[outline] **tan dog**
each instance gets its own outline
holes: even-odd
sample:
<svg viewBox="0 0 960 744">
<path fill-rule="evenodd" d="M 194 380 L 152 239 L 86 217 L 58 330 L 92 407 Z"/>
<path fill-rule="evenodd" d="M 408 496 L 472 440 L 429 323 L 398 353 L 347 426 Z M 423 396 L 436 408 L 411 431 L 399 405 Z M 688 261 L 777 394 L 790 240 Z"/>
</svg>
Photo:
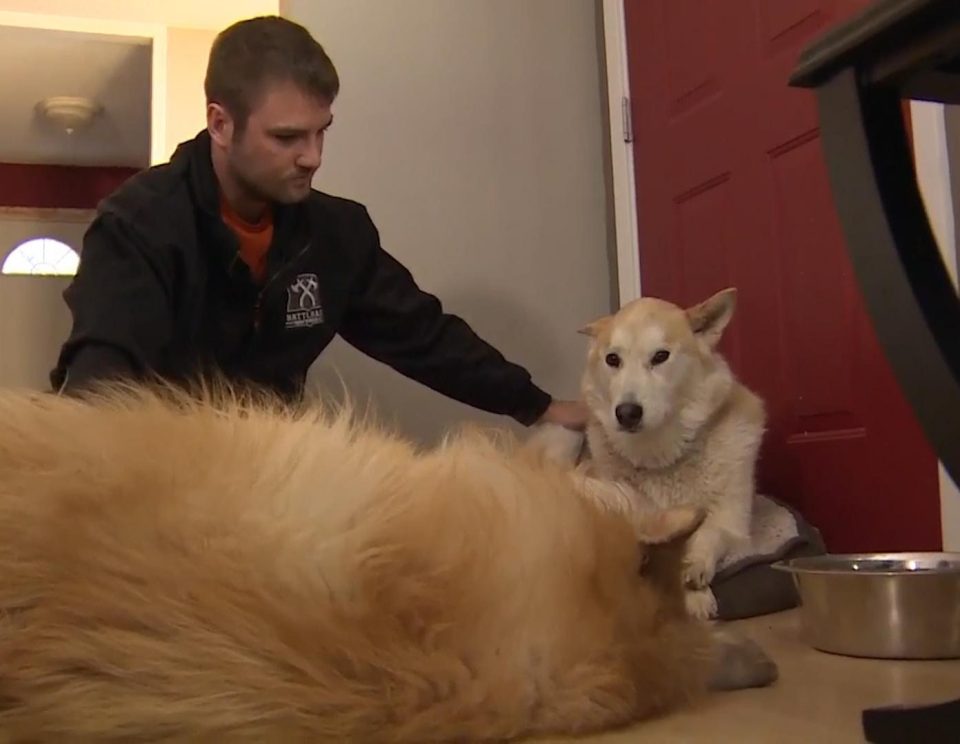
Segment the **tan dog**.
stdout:
<svg viewBox="0 0 960 744">
<path fill-rule="evenodd" d="M 656 298 L 642 298 L 583 329 L 592 339 L 582 383 L 582 395 L 591 413 L 586 437 L 589 453 L 585 469 L 596 481 L 593 486 L 600 498 L 642 511 L 688 506 L 705 511 L 705 519 L 688 544 L 684 573 L 688 606 L 693 614 L 704 619 L 716 613 L 715 599 L 709 588 L 719 560 L 735 543 L 748 537 L 755 486 L 756 461 L 764 430 L 765 414 L 761 400 L 736 380 L 716 347 L 734 311 L 736 292 L 730 288 L 687 310 Z M 553 458 L 561 460 L 575 457 L 575 445 L 569 434 L 553 438 Z"/>
<path fill-rule="evenodd" d="M 419 454 L 410 444 L 341 414 L 291 413 L 264 403 L 133 390 L 112 392 L 92 402 L 0 392 L 0 741 L 417 741 L 506 739 L 523 735 L 591 732 L 626 724 L 680 705 L 706 688 L 742 687 L 771 680 L 776 671 L 755 647 L 730 639 L 715 639 L 685 612 L 680 572 L 685 539 L 701 520 L 697 510 L 681 508 L 629 519 L 592 498 L 569 472 L 522 449 L 474 433 L 452 438 L 436 450 Z"/>
</svg>

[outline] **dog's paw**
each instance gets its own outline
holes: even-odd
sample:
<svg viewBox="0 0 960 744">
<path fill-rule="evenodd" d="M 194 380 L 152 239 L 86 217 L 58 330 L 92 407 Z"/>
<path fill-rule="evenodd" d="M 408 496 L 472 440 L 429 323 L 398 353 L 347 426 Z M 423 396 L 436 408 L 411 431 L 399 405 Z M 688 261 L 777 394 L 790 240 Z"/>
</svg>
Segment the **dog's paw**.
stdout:
<svg viewBox="0 0 960 744">
<path fill-rule="evenodd" d="M 688 590 L 697 590 L 709 587 L 714 577 L 716 564 L 712 558 L 688 553 L 684 564 L 682 576 L 684 585 Z"/>
<path fill-rule="evenodd" d="M 685 591 L 685 604 L 687 612 L 690 616 L 699 620 L 709 620 L 714 618 L 717 614 L 718 607 L 716 599 L 711 589 L 707 588 L 697 589 Z"/>
<path fill-rule="evenodd" d="M 709 587 L 713 574 L 712 568 L 701 562 L 693 563 L 688 562 L 684 567 L 682 577 L 685 588 L 691 591 L 698 591 Z"/>
<path fill-rule="evenodd" d="M 693 534 L 687 546 L 682 577 L 685 588 L 693 590 L 708 588 L 713 579 L 716 571 L 717 558 L 714 540 L 701 528 Z"/>
<path fill-rule="evenodd" d="M 717 652 L 715 665 L 709 683 L 710 690 L 719 691 L 726 691 L 769 686 L 779 678 L 779 671 L 776 664 L 757 643 L 748 638 L 736 636 L 724 631 L 717 631 L 714 636 Z"/>
<path fill-rule="evenodd" d="M 553 423 L 536 424 L 526 442 L 526 446 L 529 450 L 537 452 L 546 459 L 565 466 L 572 466 L 576 464 L 582 451 L 584 440 L 583 434 Z"/>
</svg>

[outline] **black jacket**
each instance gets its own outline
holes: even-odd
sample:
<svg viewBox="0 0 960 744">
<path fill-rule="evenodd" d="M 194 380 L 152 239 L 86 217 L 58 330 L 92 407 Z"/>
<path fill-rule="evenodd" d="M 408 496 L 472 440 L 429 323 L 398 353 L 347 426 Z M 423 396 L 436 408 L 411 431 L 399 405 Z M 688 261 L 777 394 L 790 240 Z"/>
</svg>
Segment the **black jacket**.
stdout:
<svg viewBox="0 0 960 744">
<path fill-rule="evenodd" d="M 64 295 L 74 323 L 50 378 L 55 389 L 76 390 L 95 379 L 151 373 L 176 381 L 188 381 L 213 371 L 234 381 L 265 386 L 294 401 L 302 395 L 307 369 L 336 334 L 366 354 L 442 394 L 478 408 L 531 424 L 545 411 L 551 397 L 532 383 L 527 370 L 509 362 L 458 317 L 444 313 L 437 298 L 419 289 L 408 270 L 381 247 L 377 230 L 363 205 L 315 191 L 301 204 L 276 207 L 266 282 L 258 286 L 238 253 L 236 238 L 220 218 L 218 189 L 210 158 L 210 139 L 205 131 L 179 146 L 170 163 L 139 172 L 102 203 L 85 237 L 79 270 Z"/>
</svg>

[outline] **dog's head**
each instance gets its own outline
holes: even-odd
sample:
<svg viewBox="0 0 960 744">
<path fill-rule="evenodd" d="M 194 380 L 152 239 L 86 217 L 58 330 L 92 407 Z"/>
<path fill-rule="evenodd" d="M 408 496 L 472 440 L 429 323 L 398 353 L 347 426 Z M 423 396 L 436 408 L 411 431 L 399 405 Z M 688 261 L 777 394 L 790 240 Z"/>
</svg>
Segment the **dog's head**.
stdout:
<svg viewBox="0 0 960 744">
<path fill-rule="evenodd" d="M 735 310 L 736 289 L 726 289 L 698 304 L 686 309 L 656 298 L 642 298 L 627 305 L 614 314 L 599 319 L 580 330 L 592 339 L 583 381 L 583 399 L 606 430 L 629 433 L 655 431 L 680 410 L 684 399 L 708 370 L 715 348 Z"/>
</svg>

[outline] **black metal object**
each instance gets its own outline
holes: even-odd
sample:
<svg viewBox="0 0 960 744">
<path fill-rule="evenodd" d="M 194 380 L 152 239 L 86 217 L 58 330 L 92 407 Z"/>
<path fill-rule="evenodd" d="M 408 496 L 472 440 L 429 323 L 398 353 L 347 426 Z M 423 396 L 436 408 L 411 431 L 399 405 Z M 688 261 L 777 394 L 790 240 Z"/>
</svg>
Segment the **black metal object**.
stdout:
<svg viewBox="0 0 960 744">
<path fill-rule="evenodd" d="M 861 716 L 863 730 L 866 741 L 872 744 L 956 744 L 960 739 L 960 699 L 924 706 L 896 706 L 863 710 Z"/>
<path fill-rule="evenodd" d="M 930 442 L 955 482 L 960 483 L 960 300 L 944 264 L 919 191 L 901 105 L 902 99 L 917 99 L 960 104 L 960 0 L 880 0 L 859 15 L 823 35 L 803 52 L 789 84 L 816 89 L 822 142 L 836 205 L 857 279 L 878 336 L 900 384 Z"/>
<path fill-rule="evenodd" d="M 891 87 L 899 89 L 901 97 L 960 104 L 960 87 L 958 83 L 957 52 L 960 47 L 960 28 L 957 24 L 960 6 L 955 0 L 878 0 L 852 19 L 831 29 L 819 37 L 803 51 L 790 79 L 790 86 L 819 87 L 843 69 L 856 69 L 863 88 Z"/>
</svg>

